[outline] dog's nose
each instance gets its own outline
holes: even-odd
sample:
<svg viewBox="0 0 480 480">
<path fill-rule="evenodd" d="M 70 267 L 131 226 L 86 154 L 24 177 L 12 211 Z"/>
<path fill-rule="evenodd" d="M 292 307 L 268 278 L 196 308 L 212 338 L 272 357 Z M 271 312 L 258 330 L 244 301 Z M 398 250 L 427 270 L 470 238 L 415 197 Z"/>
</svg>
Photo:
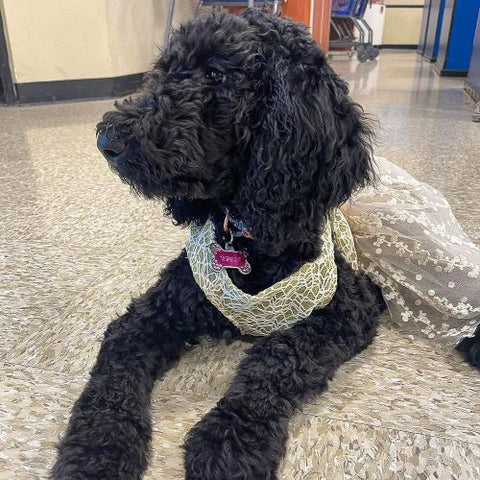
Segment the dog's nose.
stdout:
<svg viewBox="0 0 480 480">
<path fill-rule="evenodd" d="M 113 133 L 114 132 L 107 131 L 106 132 L 100 133 L 97 138 L 97 147 L 104 156 L 108 161 L 115 162 L 119 160 L 122 153 L 125 149 L 125 142 Z"/>
</svg>

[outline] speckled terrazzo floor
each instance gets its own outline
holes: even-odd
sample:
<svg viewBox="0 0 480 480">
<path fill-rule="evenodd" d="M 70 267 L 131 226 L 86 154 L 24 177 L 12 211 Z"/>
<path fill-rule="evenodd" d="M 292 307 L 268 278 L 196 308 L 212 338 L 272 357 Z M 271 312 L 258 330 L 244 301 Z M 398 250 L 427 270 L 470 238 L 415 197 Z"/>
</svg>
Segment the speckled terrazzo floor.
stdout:
<svg viewBox="0 0 480 480">
<path fill-rule="evenodd" d="M 0 204 L 2 260 L 0 291 L 1 364 L 0 391 L 0 479 L 45 479 L 53 460 L 55 443 L 66 426 L 69 409 L 78 395 L 92 365 L 106 324 L 126 307 L 130 298 L 150 286 L 158 270 L 180 250 L 186 234 L 163 219 L 161 205 L 136 199 L 110 172 L 95 148 L 94 125 L 112 102 L 103 101 L 15 108 L 0 108 L 0 149 L 1 175 Z M 281 480 L 394 479 L 480 479 L 480 374 L 462 362 L 456 353 L 435 352 L 430 344 L 411 341 L 385 322 L 374 345 L 339 370 L 327 393 L 310 402 L 292 421 L 288 452 L 280 472 Z M 445 192 L 467 233 L 480 244 L 480 124 L 470 122 L 474 105 L 462 91 L 463 80 L 437 77 L 414 52 L 382 52 L 378 62 L 363 64 L 335 55 L 333 65 L 351 84 L 354 97 L 380 119 L 378 152 Z M 146 479 L 182 479 L 181 444 L 184 433 L 217 401 L 226 386 L 246 345 L 238 343 L 228 346 L 204 346 L 188 353 L 155 389 L 153 406 L 154 430 L 154 455 Z"/>
</svg>

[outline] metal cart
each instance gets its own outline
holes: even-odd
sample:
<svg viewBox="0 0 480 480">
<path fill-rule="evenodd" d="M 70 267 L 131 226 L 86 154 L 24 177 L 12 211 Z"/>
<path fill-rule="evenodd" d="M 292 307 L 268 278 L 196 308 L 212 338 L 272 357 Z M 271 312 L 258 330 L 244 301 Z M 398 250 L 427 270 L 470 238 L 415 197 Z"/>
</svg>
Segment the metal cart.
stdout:
<svg viewBox="0 0 480 480">
<path fill-rule="evenodd" d="M 338 36 L 337 40 L 331 40 L 329 44 L 332 49 L 340 47 L 352 47 L 351 54 L 356 50 L 358 60 L 362 63 L 368 60 L 374 60 L 379 54 L 379 49 L 373 46 L 373 31 L 363 17 L 369 0 L 332 0 L 332 6 L 331 23 L 332 27 Z M 358 39 L 352 35 L 347 25 L 347 20 L 351 21 L 358 35 Z"/>
</svg>

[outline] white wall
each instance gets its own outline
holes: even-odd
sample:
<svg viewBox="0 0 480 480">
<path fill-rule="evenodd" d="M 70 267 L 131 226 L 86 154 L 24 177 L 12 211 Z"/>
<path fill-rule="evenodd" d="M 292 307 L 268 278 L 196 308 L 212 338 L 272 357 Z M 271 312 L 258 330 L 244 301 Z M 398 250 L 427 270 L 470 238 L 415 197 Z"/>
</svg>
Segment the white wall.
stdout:
<svg viewBox="0 0 480 480">
<path fill-rule="evenodd" d="M 105 78 L 145 72 L 150 68 L 163 42 L 169 0 L 0 0 L 15 83 L 94 78 Z M 197 0 L 176 0 L 175 23 L 192 17 Z"/>
</svg>

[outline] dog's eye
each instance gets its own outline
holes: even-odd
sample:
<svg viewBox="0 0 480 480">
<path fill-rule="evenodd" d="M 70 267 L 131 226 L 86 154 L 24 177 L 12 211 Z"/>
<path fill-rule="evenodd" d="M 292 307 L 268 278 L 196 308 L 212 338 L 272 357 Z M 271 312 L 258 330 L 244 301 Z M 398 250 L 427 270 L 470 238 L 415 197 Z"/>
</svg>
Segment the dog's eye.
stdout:
<svg viewBox="0 0 480 480">
<path fill-rule="evenodd" d="M 205 74 L 205 78 L 215 84 L 219 84 L 222 83 L 225 77 L 224 73 L 217 69 L 212 67 L 210 67 L 206 70 Z"/>
</svg>

